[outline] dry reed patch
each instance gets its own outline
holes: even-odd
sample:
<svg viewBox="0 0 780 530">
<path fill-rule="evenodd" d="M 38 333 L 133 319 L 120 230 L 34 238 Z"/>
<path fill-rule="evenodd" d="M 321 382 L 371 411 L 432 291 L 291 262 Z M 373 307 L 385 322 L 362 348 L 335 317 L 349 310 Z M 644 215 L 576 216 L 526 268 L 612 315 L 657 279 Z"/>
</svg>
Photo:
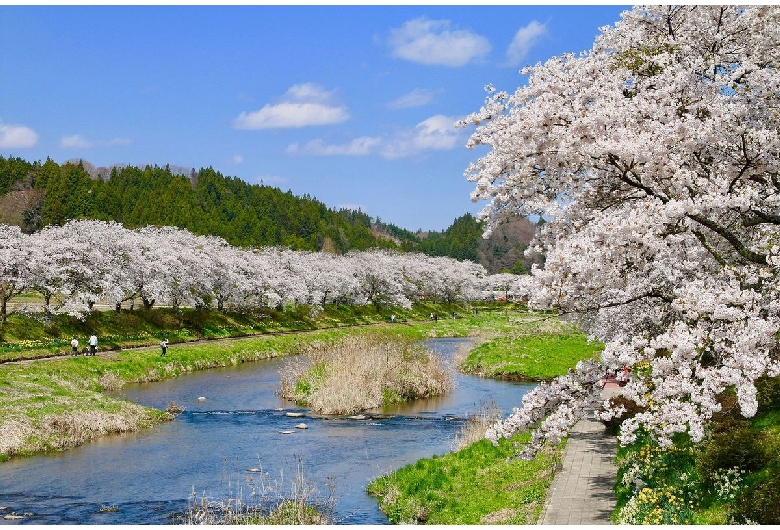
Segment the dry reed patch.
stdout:
<svg viewBox="0 0 780 530">
<path fill-rule="evenodd" d="M 10 419 L 0 424 L 0 455 L 11 455 L 18 451 L 19 448 L 24 446 L 26 442 L 35 432 L 32 422 L 29 418 L 16 418 Z"/>
<path fill-rule="evenodd" d="M 328 477 L 326 481 L 327 492 L 324 496 L 320 494 L 316 484 L 305 475 L 301 457 L 296 456 L 297 466 L 293 473 L 285 475 L 283 471 L 278 479 L 272 479 L 269 474 L 260 470 L 246 477 L 246 484 L 240 486 L 226 498 L 214 500 L 204 496 L 199 497 L 193 489 L 188 510 L 180 519 L 182 523 L 189 525 L 197 524 L 202 525 L 232 524 L 255 525 L 331 525 L 333 521 L 336 502 L 334 482 Z"/>
<path fill-rule="evenodd" d="M 66 412 L 45 417 L 42 422 L 42 431 L 48 435 L 48 446 L 53 449 L 63 449 L 80 445 L 99 436 L 108 434 L 130 432 L 138 429 L 138 424 L 144 417 L 143 411 L 134 410 L 133 406 L 123 406 L 126 410 L 121 414 L 92 410 Z"/>
<path fill-rule="evenodd" d="M 285 364 L 281 371 L 281 386 L 280 393 L 283 397 L 308 405 L 313 411 L 324 414 L 351 414 L 393 403 L 444 394 L 452 388 L 452 378 L 449 368 L 440 356 L 429 351 L 419 343 L 400 340 L 390 342 L 373 340 L 367 337 L 350 337 L 334 345 L 315 343 L 305 348 L 299 356 Z"/>
<path fill-rule="evenodd" d="M 124 385 L 124 381 L 119 374 L 113 371 L 108 371 L 99 376 L 98 381 L 101 387 L 105 391 L 117 391 L 122 389 Z"/>
<path fill-rule="evenodd" d="M 499 406 L 492 400 L 490 400 L 479 404 L 475 412 L 471 413 L 466 421 L 456 434 L 452 445 L 453 451 L 458 451 L 467 447 L 483 439 L 486 431 L 490 427 L 504 416 Z"/>
</svg>

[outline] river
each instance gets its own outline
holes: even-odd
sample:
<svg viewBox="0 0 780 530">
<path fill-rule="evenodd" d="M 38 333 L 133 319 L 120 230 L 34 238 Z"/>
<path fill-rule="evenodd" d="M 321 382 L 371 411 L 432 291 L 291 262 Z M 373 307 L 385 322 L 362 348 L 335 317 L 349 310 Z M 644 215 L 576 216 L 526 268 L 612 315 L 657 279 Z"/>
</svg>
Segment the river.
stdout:
<svg viewBox="0 0 780 530">
<path fill-rule="evenodd" d="M 455 387 L 448 395 L 382 410 L 392 418 L 360 420 L 311 416 L 291 419 L 285 412 L 303 411 L 275 394 L 280 384 L 279 369 L 288 359 L 279 358 L 227 368 L 204 371 L 161 382 L 126 386 L 119 396 L 144 405 L 164 409 L 171 400 L 185 408 L 175 421 L 131 434 L 110 436 L 64 452 L 14 459 L 0 465 L 0 524 L 176 524 L 193 497 L 217 500 L 238 496 L 248 500 L 252 482 L 258 483 L 262 475 L 271 483 L 289 484 L 299 463 L 308 479 L 315 483 L 320 496 L 327 495 L 326 476 L 334 487 L 335 524 L 387 524 L 388 520 L 365 490 L 372 479 L 423 458 L 450 452 L 455 435 L 466 416 L 491 399 L 507 414 L 533 385 L 456 374 Z M 464 339 L 433 339 L 427 342 L 428 347 L 450 357 Z M 2 519 L 3 514 L 26 514 L 19 520 Z M 303 421 L 308 429 L 294 428 Z"/>
</svg>

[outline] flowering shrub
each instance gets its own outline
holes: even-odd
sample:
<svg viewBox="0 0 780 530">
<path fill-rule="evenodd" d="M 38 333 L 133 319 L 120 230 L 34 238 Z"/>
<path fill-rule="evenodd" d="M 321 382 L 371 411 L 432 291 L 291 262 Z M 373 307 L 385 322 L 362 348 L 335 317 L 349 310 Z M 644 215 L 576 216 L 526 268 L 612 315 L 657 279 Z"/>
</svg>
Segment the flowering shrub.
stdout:
<svg viewBox="0 0 780 530">
<path fill-rule="evenodd" d="M 695 449 L 689 444 L 682 444 L 665 449 L 649 441 L 649 437 L 643 437 L 640 442 L 630 447 L 621 449 L 618 459 L 619 473 L 618 494 L 623 506 L 616 513 L 616 522 L 620 524 L 690 524 L 694 522 L 694 511 L 698 504 L 699 498 L 696 492 L 701 480 L 695 467 Z"/>
<path fill-rule="evenodd" d="M 680 434 L 676 435 L 673 446 L 663 448 L 647 434 L 641 435 L 633 445 L 619 448 L 617 460 L 619 470 L 616 488 L 618 508 L 613 515 L 615 522 L 627 524 L 750 524 L 780 524 L 780 458 L 777 449 L 780 445 L 780 438 L 777 427 L 780 423 L 780 411 L 775 410 L 757 419 L 754 425 L 733 416 L 724 415 L 708 433 L 704 443 L 695 444 Z"/>
</svg>

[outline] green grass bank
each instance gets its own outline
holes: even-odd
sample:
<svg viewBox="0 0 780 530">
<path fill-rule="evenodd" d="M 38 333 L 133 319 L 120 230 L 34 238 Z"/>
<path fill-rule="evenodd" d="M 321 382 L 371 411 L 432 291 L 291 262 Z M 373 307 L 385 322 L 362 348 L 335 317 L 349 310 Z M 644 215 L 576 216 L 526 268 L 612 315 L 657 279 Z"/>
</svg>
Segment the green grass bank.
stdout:
<svg viewBox="0 0 780 530">
<path fill-rule="evenodd" d="M 324 309 L 301 306 L 280 310 L 266 309 L 243 313 L 233 313 L 186 308 L 176 311 L 169 308 L 155 308 L 150 310 L 94 311 L 81 320 L 64 315 L 46 316 L 40 313 L 27 315 L 13 314 L 0 327 L 0 362 L 38 358 L 66 354 L 70 351 L 71 338 L 76 337 L 82 346 L 86 345 L 87 338 L 93 333 L 99 337 L 99 351 L 115 350 L 156 345 L 165 337 L 173 344 L 205 340 L 307 331 L 337 327 L 356 326 L 390 322 L 392 315 L 396 315 L 396 322 L 426 320 L 431 312 L 463 313 L 464 308 L 457 306 L 438 306 L 431 304 L 417 304 L 410 310 L 369 306 L 328 305 Z"/>
<path fill-rule="evenodd" d="M 497 448 L 483 438 L 459 450 L 425 459 L 376 479 L 369 484 L 369 493 L 377 498 L 382 510 L 394 524 L 535 524 L 540 516 L 547 490 L 551 484 L 556 466 L 560 463 L 565 441 L 554 447 L 548 446 L 529 462 L 513 458 L 521 447 L 529 441 L 529 433 L 522 433 L 508 440 L 501 440 Z M 588 342 L 584 335 L 553 315 L 541 315 L 518 311 L 499 311 L 491 316 L 493 324 L 476 333 L 479 343 L 460 364 L 464 371 L 490 377 L 535 381 L 548 380 L 565 373 L 579 361 L 598 355 L 604 345 Z"/>
<path fill-rule="evenodd" d="M 0 363 L 0 462 L 11 457 L 65 449 L 80 445 L 101 436 L 147 428 L 173 417 L 165 411 L 153 410 L 107 396 L 104 391 L 117 390 L 127 383 L 158 381 L 194 371 L 254 361 L 270 357 L 295 354 L 308 344 L 336 342 L 348 336 L 364 335 L 376 338 L 402 336 L 408 339 L 453 336 L 473 336 L 478 341 L 488 341 L 509 331 L 519 318 L 526 318 L 521 308 L 490 305 L 471 307 L 418 304 L 412 309 L 361 307 L 332 307 L 316 312 L 305 306 L 282 312 L 267 311 L 249 315 L 233 315 L 209 311 L 154 309 L 150 311 L 94 312 L 83 321 L 62 316 L 46 320 L 14 314 L 1 328 L 3 354 Z M 91 332 L 99 336 L 99 355 L 92 357 L 70 357 L 67 343 L 73 335 L 84 343 Z M 162 358 L 156 345 L 163 336 L 172 341 L 167 356 Z M 435 323 L 428 318 L 434 311 L 442 317 Z M 396 316 L 395 323 L 390 323 L 392 314 Z"/>
<path fill-rule="evenodd" d="M 312 345 L 342 342 L 347 337 L 364 336 L 373 340 L 415 340 L 437 337 L 471 336 L 476 344 L 463 365 L 478 374 L 522 379 L 549 379 L 575 365 L 577 360 L 595 355 L 601 346 L 587 344 L 583 336 L 551 315 L 530 315 L 521 305 L 491 304 L 470 307 L 417 304 L 411 309 L 362 307 L 329 307 L 316 312 L 307 307 L 235 316 L 211 311 L 155 309 L 148 311 L 95 312 L 82 321 L 60 316 L 46 321 L 14 314 L 1 330 L 0 389 L 0 460 L 77 446 L 101 436 L 147 428 L 175 418 L 169 413 L 110 398 L 103 391 L 117 390 L 127 383 L 158 381 L 190 372 L 297 353 Z M 483 440 L 453 453 L 426 459 L 378 480 L 370 489 L 393 522 L 422 522 L 446 524 L 536 522 L 563 446 L 552 448 L 531 462 L 508 459 L 524 441 L 520 437 L 495 447 Z M 92 332 L 100 338 L 100 354 L 93 357 L 70 357 L 68 343 L 72 335 L 84 342 Z M 161 357 L 156 344 L 165 336 L 172 342 L 166 357 Z M 440 314 L 436 322 L 429 319 L 431 312 Z"/>
</svg>

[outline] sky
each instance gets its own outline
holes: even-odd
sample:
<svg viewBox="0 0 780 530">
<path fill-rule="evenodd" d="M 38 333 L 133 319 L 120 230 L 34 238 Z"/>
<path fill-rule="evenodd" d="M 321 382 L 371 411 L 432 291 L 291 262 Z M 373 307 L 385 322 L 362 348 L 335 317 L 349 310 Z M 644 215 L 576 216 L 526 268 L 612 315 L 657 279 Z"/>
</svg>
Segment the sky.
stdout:
<svg viewBox="0 0 780 530">
<path fill-rule="evenodd" d="M 0 155 L 34 161 L 83 159 L 99 167 L 117 164 L 171 166 L 197 169 L 211 167 L 225 175 L 318 199 L 331 208 L 359 208 L 372 217 L 411 230 L 443 230 L 464 213 L 476 214 L 485 206 L 469 199 L 474 186 L 463 177 L 466 167 L 488 151 L 465 148 L 471 129 L 453 125 L 484 105 L 486 84 L 510 93 L 526 82 L 519 70 L 558 55 L 589 50 L 601 27 L 614 24 L 629 6 L 613 5 L 259 5 L 28 5 L 0 6 Z"/>
</svg>

